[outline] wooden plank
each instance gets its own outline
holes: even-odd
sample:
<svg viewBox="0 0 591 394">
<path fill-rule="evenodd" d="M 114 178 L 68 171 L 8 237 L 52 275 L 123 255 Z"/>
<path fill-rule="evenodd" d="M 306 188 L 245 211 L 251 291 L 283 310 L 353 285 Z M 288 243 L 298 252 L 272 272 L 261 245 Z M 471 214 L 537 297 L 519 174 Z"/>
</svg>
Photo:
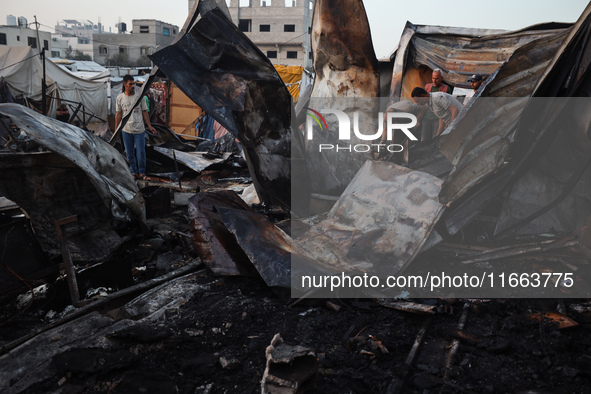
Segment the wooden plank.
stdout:
<svg viewBox="0 0 591 394">
<path fill-rule="evenodd" d="M 197 105 L 188 97 L 175 85 L 171 83 L 169 101 L 170 99 L 169 127 L 176 133 L 181 133 L 189 126 L 190 126 L 201 113 L 202 109 Z"/>
</svg>

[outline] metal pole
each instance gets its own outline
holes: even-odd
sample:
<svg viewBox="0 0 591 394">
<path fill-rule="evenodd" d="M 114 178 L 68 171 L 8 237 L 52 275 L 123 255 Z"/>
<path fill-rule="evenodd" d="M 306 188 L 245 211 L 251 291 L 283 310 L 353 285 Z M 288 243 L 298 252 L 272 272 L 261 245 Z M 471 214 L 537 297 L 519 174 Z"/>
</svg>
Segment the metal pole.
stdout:
<svg viewBox="0 0 591 394">
<path fill-rule="evenodd" d="M 75 306 L 79 306 L 80 296 L 76 276 L 76 270 L 75 270 L 67 243 L 67 235 L 63 227 L 69 223 L 75 222 L 78 220 L 77 215 L 66 217 L 66 218 L 55 220 L 55 224 L 59 243 L 67 275 L 67 280 L 69 287 L 72 304 Z"/>
<path fill-rule="evenodd" d="M 38 52 L 40 47 L 41 48 L 40 38 L 39 37 L 39 31 L 38 26 L 39 28 L 39 23 L 37 21 L 36 15 L 34 16 L 35 20 L 36 29 L 37 45 Z"/>
<path fill-rule="evenodd" d="M 43 68 L 42 89 L 42 111 L 43 115 L 47 115 L 47 96 L 46 75 L 46 59 L 45 48 L 43 48 L 41 53 L 41 57 L 43 62 Z"/>
</svg>

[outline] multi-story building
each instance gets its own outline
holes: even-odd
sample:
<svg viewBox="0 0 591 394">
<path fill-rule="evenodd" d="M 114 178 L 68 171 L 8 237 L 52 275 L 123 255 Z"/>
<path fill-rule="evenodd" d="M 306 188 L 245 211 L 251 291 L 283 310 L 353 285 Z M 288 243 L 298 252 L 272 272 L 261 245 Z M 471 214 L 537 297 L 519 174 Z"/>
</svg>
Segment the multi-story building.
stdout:
<svg viewBox="0 0 591 394">
<path fill-rule="evenodd" d="M 39 30 L 29 28 L 25 17 L 18 17 L 18 24 L 15 24 L 15 17 L 11 15 L 7 15 L 7 20 L 9 24 L 0 26 L 0 46 L 13 46 L 20 47 L 31 46 L 32 48 L 41 50 L 43 48 L 47 51 L 51 51 L 52 46 L 51 33 Z"/>
<path fill-rule="evenodd" d="M 55 25 L 55 33 L 51 36 L 58 40 L 62 40 L 67 42 L 67 49 L 71 48 L 72 51 L 78 51 L 86 55 L 93 56 L 93 45 L 92 40 L 93 34 L 102 33 L 102 28 L 100 22 L 97 26 L 92 22 L 88 20 L 63 19 Z M 64 56 L 60 55 L 55 57 L 66 57 Z M 61 54 L 61 45 L 60 47 L 60 52 Z"/>
<path fill-rule="evenodd" d="M 102 65 L 118 65 L 116 64 L 109 64 L 111 59 L 116 55 L 126 55 L 130 64 L 126 65 L 132 65 L 140 59 L 172 43 L 175 36 L 179 31 L 178 26 L 151 19 L 136 19 L 132 21 L 132 29 L 129 35 L 123 27 L 118 34 L 93 34 L 93 57 L 94 61 Z"/>
<path fill-rule="evenodd" d="M 232 20 L 269 59 L 274 64 L 293 65 L 302 66 L 307 69 L 312 69 L 312 56 L 310 42 L 313 5 L 313 0 L 229 0 L 229 10 Z"/>
</svg>

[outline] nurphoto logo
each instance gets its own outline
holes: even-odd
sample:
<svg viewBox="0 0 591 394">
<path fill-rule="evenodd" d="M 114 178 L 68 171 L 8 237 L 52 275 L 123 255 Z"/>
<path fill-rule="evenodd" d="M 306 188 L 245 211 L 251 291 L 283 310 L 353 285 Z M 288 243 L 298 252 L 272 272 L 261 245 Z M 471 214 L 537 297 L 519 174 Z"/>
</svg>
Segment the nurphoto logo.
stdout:
<svg viewBox="0 0 591 394">
<path fill-rule="evenodd" d="M 319 152 L 331 150 L 362 153 L 369 152 L 373 150 L 378 152 L 384 149 L 394 153 L 400 152 L 405 148 L 400 144 L 393 143 L 394 139 L 394 131 L 399 130 L 403 132 L 407 138 L 413 141 L 419 140 L 409 131 L 418 124 L 416 116 L 410 113 L 398 112 L 388 112 L 386 118 L 381 111 L 378 115 L 377 124 L 377 130 L 366 133 L 362 133 L 360 127 L 360 111 L 353 112 L 353 122 L 348 114 L 343 111 L 334 109 L 321 109 L 319 111 L 309 108 L 305 108 L 310 112 L 307 112 L 306 125 L 305 131 L 307 140 L 314 140 L 314 128 L 319 129 L 321 132 L 330 133 L 329 127 L 324 115 L 331 115 L 335 117 L 338 123 L 338 142 L 344 142 L 351 141 L 353 135 L 357 140 L 368 141 L 368 143 L 354 144 L 344 144 L 322 143 L 318 145 Z M 400 120 L 410 120 L 410 122 L 403 123 L 399 123 Z M 373 122 L 364 122 L 365 125 L 371 125 Z M 365 131 L 370 127 L 366 126 Z"/>
</svg>

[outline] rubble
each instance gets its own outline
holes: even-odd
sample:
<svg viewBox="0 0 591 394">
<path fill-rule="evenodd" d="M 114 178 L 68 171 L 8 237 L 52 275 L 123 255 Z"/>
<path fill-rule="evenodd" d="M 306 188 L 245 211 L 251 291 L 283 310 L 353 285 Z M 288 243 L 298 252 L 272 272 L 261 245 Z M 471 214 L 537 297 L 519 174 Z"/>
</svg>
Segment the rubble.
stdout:
<svg viewBox="0 0 591 394">
<path fill-rule="evenodd" d="M 266 353 L 267 362 L 264 374 L 261 383 L 261 394 L 290 393 L 300 393 L 308 391 L 314 387 L 314 382 L 318 367 L 318 362 L 314 350 L 300 346 L 291 346 L 284 343 L 280 334 L 276 334 L 267 348 Z"/>
<path fill-rule="evenodd" d="M 250 177 L 233 173 L 230 153 L 212 161 L 164 129 L 151 143 L 155 152 L 174 164 L 173 184 L 156 175 L 146 184 L 132 180 L 121 154 L 92 136 L 13 105 L 0 105 L 0 112 L 28 135 L 28 141 L 12 141 L 12 152 L 0 153 L 4 173 L 0 190 L 28 213 L 35 232 L 27 252 L 35 252 L 38 237 L 43 257 L 62 255 L 69 268 L 73 305 L 55 311 L 33 306 L 65 292 L 56 281 L 48 285 L 53 297 L 42 301 L 31 288 L 31 314 L 1 318 L 0 391 L 9 393 L 93 390 L 99 392 L 207 392 L 224 391 L 301 392 L 313 386 L 316 391 L 387 392 L 420 392 L 430 389 L 446 392 L 512 392 L 560 387 L 573 392 L 584 391 L 588 382 L 590 307 L 586 301 L 561 301 L 556 313 L 554 300 L 500 300 L 493 296 L 485 303 L 463 297 L 460 290 L 445 294 L 448 300 L 408 298 L 410 293 L 398 288 L 390 299 L 381 290 L 367 293 L 376 301 L 349 299 L 347 290 L 327 294 L 300 281 L 304 275 L 365 274 L 411 275 L 412 271 L 448 267 L 494 274 L 512 269 L 549 276 L 550 289 L 533 293 L 539 296 L 572 297 L 571 286 L 589 281 L 584 269 L 591 255 L 588 226 L 589 102 L 570 98 L 589 95 L 589 6 L 575 25 L 545 24 L 511 32 L 408 25 L 391 63 L 390 100 L 403 98 L 410 86 L 421 85 L 431 68 L 442 67 L 448 81 L 461 88 L 466 74 L 483 73 L 489 77 L 469 106 L 439 139 L 408 147 L 407 163 L 355 159 L 347 178 L 326 181 L 340 163 L 323 173 L 320 188 L 289 184 L 294 177 L 308 181 L 324 164 L 310 159 L 300 132 L 292 128 L 289 95 L 270 63 L 228 19 L 223 2 L 198 1 L 175 45 L 153 55 L 158 71 L 166 74 L 243 144 Z M 375 96 L 388 82 L 380 79 L 361 0 L 338 7 L 331 1 L 317 0 L 315 7 L 316 94 L 329 101 L 336 96 Z M 118 250 L 117 265 L 135 282 L 124 289 L 89 282 L 93 267 L 75 270 L 67 256 L 70 248 L 77 261 L 102 262 Z M 0 266 L 9 268 L 20 255 L 5 239 L 33 233 L 11 217 L 10 228 L 0 226 L 6 244 Z M 310 198 L 330 208 L 316 218 L 285 220 L 290 211 L 307 217 Z M 160 228 L 119 249 L 132 232 L 158 223 Z M 52 226 L 78 218 L 63 234 L 62 250 L 58 252 L 60 230 Z M 29 318 L 39 325 L 24 335 L 16 335 Z M 91 197 L 82 204 L 72 197 L 72 187 Z M 256 193 L 234 193 L 242 191 L 251 180 Z M 578 274 L 569 280 L 560 273 L 567 269 Z M 170 221 L 191 221 L 170 230 Z M 170 189 L 181 191 L 172 206 Z M 79 301 L 74 292 L 79 288 L 87 299 Z M 504 288 L 502 296 L 516 296 L 512 289 Z M 35 253 L 23 254 L 24 261 L 35 260 Z M 294 298 L 286 308 L 289 287 Z M 44 200 L 31 198 L 40 189 Z M 379 107 L 366 108 L 372 115 Z"/>
</svg>

